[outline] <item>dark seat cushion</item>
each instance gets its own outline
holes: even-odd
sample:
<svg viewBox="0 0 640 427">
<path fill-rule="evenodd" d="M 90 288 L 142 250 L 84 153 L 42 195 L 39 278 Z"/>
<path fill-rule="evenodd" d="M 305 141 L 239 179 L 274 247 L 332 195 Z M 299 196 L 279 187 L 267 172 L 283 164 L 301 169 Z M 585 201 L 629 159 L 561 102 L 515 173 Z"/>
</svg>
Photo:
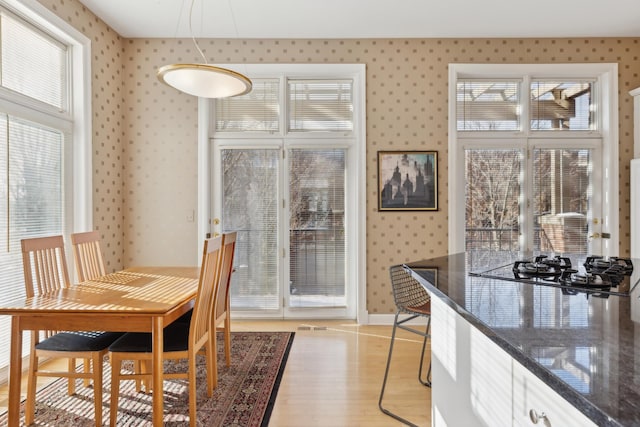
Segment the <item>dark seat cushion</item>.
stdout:
<svg viewBox="0 0 640 427">
<path fill-rule="evenodd" d="M 116 340 L 124 334 L 116 332 L 93 332 L 75 331 L 73 332 L 61 332 L 37 344 L 35 348 L 39 350 L 58 351 L 97 351 L 104 350 Z"/>
<path fill-rule="evenodd" d="M 127 352 L 148 353 L 152 353 L 152 337 L 151 333 L 134 332 L 130 333 L 126 333 L 109 346 L 109 351 L 114 352 Z M 175 321 L 164 329 L 163 336 L 164 352 L 174 351 L 184 351 L 188 349 L 188 341 L 190 324 L 182 322 Z"/>
</svg>

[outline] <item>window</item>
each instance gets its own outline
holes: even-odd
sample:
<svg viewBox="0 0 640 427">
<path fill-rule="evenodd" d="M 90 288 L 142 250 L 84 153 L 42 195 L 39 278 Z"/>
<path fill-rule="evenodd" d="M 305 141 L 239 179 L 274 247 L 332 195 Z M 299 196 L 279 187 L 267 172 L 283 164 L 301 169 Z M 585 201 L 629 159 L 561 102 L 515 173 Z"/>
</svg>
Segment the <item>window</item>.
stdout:
<svg viewBox="0 0 640 427">
<path fill-rule="evenodd" d="M 82 227 L 90 226 L 91 200 L 78 182 L 90 182 L 90 151 L 86 147 L 90 142 L 86 107 L 89 103 L 80 77 L 75 83 L 71 78 L 70 65 L 77 65 L 81 70 L 82 59 L 88 52 L 88 40 L 66 25 L 62 29 L 43 23 L 42 17 L 48 17 L 56 23 L 59 19 L 40 6 L 34 4 L 33 11 L 20 4 L 8 1 L 0 3 L 0 244 L 0 271 L 3 287 L 0 304 L 25 296 L 20 240 L 25 238 L 70 233 L 75 226 Z M 10 317 L 0 316 L 0 342 L 10 342 Z M 6 379 L 9 347 L 0 349 L 0 381 Z M 77 94 L 74 102 L 68 96 L 72 87 Z M 24 353 L 28 353 L 29 343 L 25 338 Z M 38 26 L 29 19 L 37 15 Z M 85 76 L 86 69 L 79 76 Z"/>
<path fill-rule="evenodd" d="M 539 80 L 533 80 L 530 85 L 531 125 L 531 130 L 540 130 L 555 131 L 562 130 L 577 131 L 581 130 L 585 131 L 596 130 L 597 121 L 595 116 L 596 106 L 594 96 L 595 85 L 593 81 Z"/>
<path fill-rule="evenodd" d="M 288 81 L 289 107 L 288 128 L 289 132 L 307 132 L 318 131 L 349 132 L 353 131 L 353 80 L 309 80 L 291 79 Z"/>
<path fill-rule="evenodd" d="M 589 253 L 600 254 L 617 247 L 617 241 L 600 239 L 601 233 L 617 235 L 617 177 L 607 175 L 606 170 L 617 166 L 617 147 L 612 129 L 616 129 L 616 64 L 510 65 L 501 66 L 462 64 L 450 64 L 450 154 L 449 163 L 450 185 L 450 244 L 452 252 L 475 250 L 540 251 Z"/>
<path fill-rule="evenodd" d="M 457 82 L 456 112 L 457 127 L 458 131 L 486 131 L 490 130 L 505 131 L 515 131 L 520 130 L 520 118 L 519 81 L 491 81 L 464 79 Z"/>
<path fill-rule="evenodd" d="M 216 102 L 216 132 L 261 132 L 278 133 L 280 129 L 279 121 L 281 116 L 280 105 L 280 84 L 278 79 L 252 79 L 253 86 L 251 92 L 242 96 L 219 99 Z"/>
</svg>

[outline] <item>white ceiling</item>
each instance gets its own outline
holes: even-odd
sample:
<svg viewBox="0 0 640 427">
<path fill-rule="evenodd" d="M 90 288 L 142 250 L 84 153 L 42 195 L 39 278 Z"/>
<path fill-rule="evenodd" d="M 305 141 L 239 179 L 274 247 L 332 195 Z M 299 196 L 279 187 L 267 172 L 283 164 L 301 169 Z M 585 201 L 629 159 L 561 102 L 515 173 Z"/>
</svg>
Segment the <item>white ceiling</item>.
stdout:
<svg viewBox="0 0 640 427">
<path fill-rule="evenodd" d="M 374 38 L 437 38 L 496 37 L 500 38 L 549 37 L 640 37 L 640 0 L 390 0 L 195 0 L 193 12 L 193 35 L 199 38 Z M 189 11 L 192 0 L 79 0 L 122 36 L 128 38 L 162 38 L 189 37 Z"/>
</svg>

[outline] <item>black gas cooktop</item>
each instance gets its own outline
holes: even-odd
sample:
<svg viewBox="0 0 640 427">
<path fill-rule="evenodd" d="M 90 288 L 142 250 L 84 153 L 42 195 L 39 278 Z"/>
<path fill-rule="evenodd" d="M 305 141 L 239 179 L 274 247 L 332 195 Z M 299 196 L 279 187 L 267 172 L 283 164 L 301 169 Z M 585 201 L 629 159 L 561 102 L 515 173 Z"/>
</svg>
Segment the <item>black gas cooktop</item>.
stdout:
<svg viewBox="0 0 640 427">
<path fill-rule="evenodd" d="M 632 260 L 628 258 L 575 255 L 562 256 L 541 254 L 536 256 L 522 258 L 511 263 L 473 272 L 470 275 L 540 285 L 552 286 L 562 288 L 563 294 L 576 294 L 581 293 L 589 296 L 606 298 L 611 295 L 628 296 L 638 282 L 638 272 L 634 273 L 634 268 Z"/>
</svg>

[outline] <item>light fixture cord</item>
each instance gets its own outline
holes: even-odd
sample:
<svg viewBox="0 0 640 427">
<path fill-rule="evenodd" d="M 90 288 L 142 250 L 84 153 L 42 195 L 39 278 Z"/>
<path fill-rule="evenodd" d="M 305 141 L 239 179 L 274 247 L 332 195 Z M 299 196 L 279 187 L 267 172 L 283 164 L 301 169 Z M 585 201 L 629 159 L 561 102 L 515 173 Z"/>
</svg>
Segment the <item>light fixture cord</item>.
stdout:
<svg viewBox="0 0 640 427">
<path fill-rule="evenodd" d="M 191 3 L 189 15 L 189 28 L 191 35 L 192 40 L 198 52 L 199 52 L 203 59 L 204 63 L 208 65 L 208 61 L 203 52 L 199 46 L 194 35 L 194 33 L 192 27 L 193 7 L 194 9 L 195 0 L 192 0 Z"/>
<path fill-rule="evenodd" d="M 243 54 L 244 53 L 244 49 L 242 47 L 244 45 L 244 41 L 240 41 L 238 27 L 234 10 L 231 4 L 231 0 L 227 0 L 227 4 L 230 12 L 234 28 L 236 40 L 237 41 L 241 44 L 241 53 Z M 245 58 L 241 58 L 241 62 L 243 65 L 244 70 L 244 74 L 248 74 L 247 69 L 246 62 Z"/>
</svg>

